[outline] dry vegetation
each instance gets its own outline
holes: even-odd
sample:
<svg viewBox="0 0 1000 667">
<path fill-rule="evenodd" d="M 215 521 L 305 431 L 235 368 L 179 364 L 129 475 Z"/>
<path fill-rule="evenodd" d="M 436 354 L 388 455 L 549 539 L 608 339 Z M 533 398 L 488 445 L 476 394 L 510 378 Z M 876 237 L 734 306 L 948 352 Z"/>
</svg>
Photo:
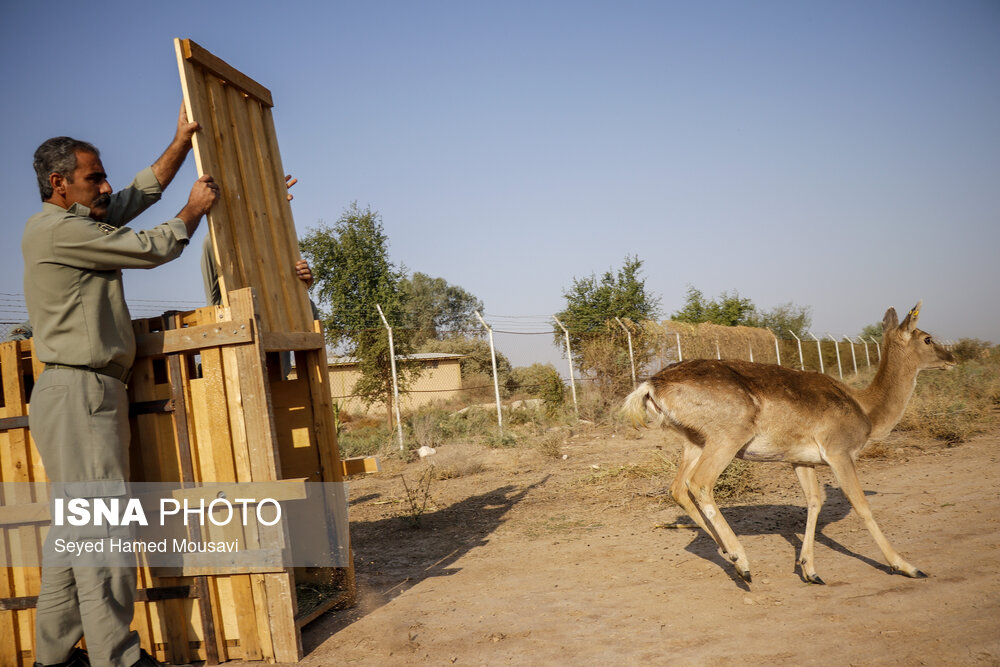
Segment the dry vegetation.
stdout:
<svg viewBox="0 0 1000 667">
<path fill-rule="evenodd" d="M 567 445 L 583 434 L 635 438 L 635 431 L 618 418 L 621 395 L 607 396 L 607 385 L 584 385 L 579 393 L 579 419 L 569 403 L 554 409 L 537 401 L 521 401 L 517 407 L 505 407 L 503 434 L 497 428 L 495 407 L 443 405 L 426 408 L 404 418 L 406 449 L 400 452 L 394 433 L 381 420 L 343 418 L 340 436 L 343 456 L 379 454 L 394 472 L 416 459 L 415 451 L 425 445 L 440 451 L 424 465 L 433 465 L 432 479 L 439 480 L 454 479 L 482 472 L 489 464 L 485 451 L 500 449 L 516 449 L 544 460 L 560 459 Z M 1000 349 L 979 346 L 964 356 L 965 360 L 949 372 L 925 372 L 919 375 L 913 398 L 890 441 L 870 443 L 863 456 L 889 458 L 901 454 L 902 439 L 938 442 L 949 447 L 994 427 L 1000 415 Z M 672 452 L 660 451 L 644 460 L 603 465 L 577 481 L 581 484 L 623 488 L 643 480 L 649 483 L 634 493 L 641 495 L 662 495 L 677 468 Z M 735 460 L 720 478 L 716 488 L 717 497 L 724 502 L 733 502 L 761 487 L 762 479 L 761 467 Z M 867 369 L 845 380 L 856 387 L 870 383 L 875 369 Z"/>
</svg>

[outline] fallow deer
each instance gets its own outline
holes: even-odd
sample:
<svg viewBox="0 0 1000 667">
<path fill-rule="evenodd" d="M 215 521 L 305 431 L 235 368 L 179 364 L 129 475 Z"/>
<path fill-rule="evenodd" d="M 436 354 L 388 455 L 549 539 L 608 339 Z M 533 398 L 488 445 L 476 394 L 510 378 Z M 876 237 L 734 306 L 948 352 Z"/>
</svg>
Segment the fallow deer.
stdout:
<svg viewBox="0 0 1000 667">
<path fill-rule="evenodd" d="M 685 436 L 677 475 L 670 488 L 671 495 L 696 523 L 711 536 L 745 581 L 751 582 L 750 565 L 742 545 L 718 509 L 712 491 L 718 477 L 734 458 L 763 462 L 783 462 L 791 464 L 807 498 L 807 521 L 798 561 L 805 581 L 821 584 L 813 559 L 814 537 L 821 500 L 815 465 L 829 465 L 854 510 L 859 513 L 893 571 L 912 577 L 928 576 L 910 564 L 892 547 L 875 522 L 857 475 L 855 459 L 870 439 L 884 439 L 899 421 L 914 389 L 918 371 L 955 366 L 953 354 L 916 326 L 921 306 L 919 302 L 901 323 L 891 307 L 884 316 L 882 356 L 876 375 L 868 388 L 855 389 L 820 373 L 794 370 L 775 365 L 731 360 L 691 360 L 669 365 L 638 387 L 625 401 L 624 412 L 635 424 L 644 424 L 647 413 Z"/>
</svg>

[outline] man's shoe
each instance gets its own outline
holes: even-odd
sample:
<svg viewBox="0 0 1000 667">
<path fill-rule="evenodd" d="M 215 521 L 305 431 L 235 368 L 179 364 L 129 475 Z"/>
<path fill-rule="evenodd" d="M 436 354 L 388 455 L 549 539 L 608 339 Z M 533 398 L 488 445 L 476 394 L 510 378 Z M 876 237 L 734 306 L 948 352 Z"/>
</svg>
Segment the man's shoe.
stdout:
<svg viewBox="0 0 1000 667">
<path fill-rule="evenodd" d="M 50 666 L 45 666 L 37 662 L 34 663 L 34 667 L 90 667 L 90 662 L 86 652 L 79 648 L 75 648 L 71 654 L 67 661 Z"/>
<path fill-rule="evenodd" d="M 163 667 L 163 663 L 161 663 L 151 656 L 142 648 L 140 658 L 132 667 Z"/>
</svg>

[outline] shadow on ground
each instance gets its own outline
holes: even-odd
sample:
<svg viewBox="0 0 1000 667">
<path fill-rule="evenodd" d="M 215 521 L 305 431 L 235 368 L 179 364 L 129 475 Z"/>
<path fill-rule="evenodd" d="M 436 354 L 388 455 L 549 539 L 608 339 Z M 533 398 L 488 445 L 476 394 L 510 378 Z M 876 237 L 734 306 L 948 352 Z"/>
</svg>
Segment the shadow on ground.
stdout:
<svg viewBox="0 0 1000 667">
<path fill-rule="evenodd" d="M 547 477 L 527 487 L 502 486 L 422 516 L 418 527 L 399 516 L 374 521 L 351 523 L 351 537 L 354 554 L 358 587 L 358 603 L 355 607 L 328 613 L 303 629 L 303 649 L 308 654 L 334 634 L 383 606 L 410 588 L 430 578 L 450 576 L 459 570 L 451 566 L 471 550 L 487 543 L 489 537 L 501 524 L 506 514 L 532 491 L 548 481 Z M 368 496 L 354 500 L 352 504 L 376 501 L 378 496 Z"/>
<path fill-rule="evenodd" d="M 805 530 L 807 511 L 804 506 L 784 505 L 746 505 L 722 507 L 721 512 L 738 537 L 753 535 L 781 535 L 792 547 L 790 563 L 796 562 L 802 543 L 801 536 Z M 817 520 L 816 543 L 844 555 L 852 557 L 887 573 L 893 573 L 888 565 L 855 552 L 824 534 L 823 530 L 826 526 L 844 519 L 852 510 L 850 503 L 839 487 L 825 485 L 826 497 Z M 740 587 L 749 590 L 748 586 L 739 576 L 730 562 L 722 557 L 715 542 L 707 533 L 698 529 L 695 537 L 685 549 L 689 552 L 714 563 L 723 568 Z M 685 516 L 679 524 L 689 524 L 693 526 L 693 522 Z M 747 552 L 749 559 L 753 564 L 753 553 Z M 875 491 L 866 491 L 865 495 L 875 495 Z"/>
</svg>

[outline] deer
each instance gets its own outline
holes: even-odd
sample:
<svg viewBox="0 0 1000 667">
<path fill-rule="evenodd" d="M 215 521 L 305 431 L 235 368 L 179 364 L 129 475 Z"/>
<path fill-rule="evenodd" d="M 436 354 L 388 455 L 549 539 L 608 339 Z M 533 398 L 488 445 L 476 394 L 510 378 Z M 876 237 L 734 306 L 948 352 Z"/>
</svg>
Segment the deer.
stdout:
<svg viewBox="0 0 1000 667">
<path fill-rule="evenodd" d="M 790 463 L 803 490 L 807 509 L 806 525 L 797 564 L 806 583 L 825 584 L 816 571 L 813 553 L 817 520 L 822 501 L 815 466 L 827 465 L 853 508 L 862 519 L 893 572 L 914 578 L 928 577 L 896 552 L 876 523 L 858 477 L 855 460 L 869 441 L 884 439 L 899 421 L 915 388 L 917 373 L 927 369 L 948 369 L 957 364 L 954 355 L 929 334 L 917 328 L 921 300 L 900 324 L 895 308 L 889 308 L 884 315 L 882 355 L 875 376 L 867 388 L 855 389 L 822 373 L 786 368 L 779 365 L 732 360 L 693 359 L 669 365 L 641 384 L 624 400 L 623 413 L 638 427 L 646 424 L 647 417 L 683 435 L 681 458 L 669 493 L 701 529 L 708 533 L 745 582 L 752 583 L 749 559 L 737 536 L 721 514 L 713 494 L 714 482 L 734 458 L 767 463 Z"/>
</svg>

